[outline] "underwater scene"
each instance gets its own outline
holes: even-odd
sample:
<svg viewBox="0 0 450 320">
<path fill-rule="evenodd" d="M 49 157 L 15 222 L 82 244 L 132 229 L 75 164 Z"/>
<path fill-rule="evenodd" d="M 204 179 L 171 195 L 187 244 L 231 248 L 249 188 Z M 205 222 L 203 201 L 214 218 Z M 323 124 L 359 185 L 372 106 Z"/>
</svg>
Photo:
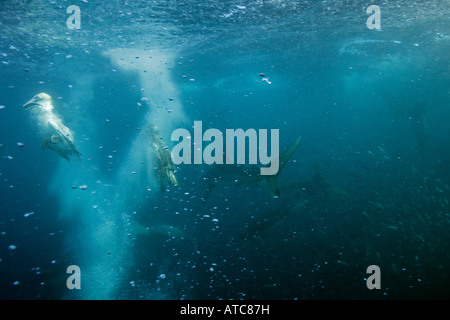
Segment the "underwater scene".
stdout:
<svg viewBox="0 0 450 320">
<path fill-rule="evenodd" d="M 449 1 L 365 0 L 148 0 L 52 0 L 2 1 L 0 7 L 0 298 L 4 300 L 253 300 L 450 299 L 450 10 Z"/>
</svg>

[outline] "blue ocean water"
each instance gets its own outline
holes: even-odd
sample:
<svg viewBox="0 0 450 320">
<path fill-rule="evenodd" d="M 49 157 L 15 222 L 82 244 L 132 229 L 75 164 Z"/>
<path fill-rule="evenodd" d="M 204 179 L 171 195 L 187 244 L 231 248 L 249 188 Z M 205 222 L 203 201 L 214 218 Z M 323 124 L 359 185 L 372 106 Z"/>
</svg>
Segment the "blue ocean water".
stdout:
<svg viewBox="0 0 450 320">
<path fill-rule="evenodd" d="M 29 1 L 1 1 L 0 6 L 0 197 L 0 299 L 444 299 L 449 297 L 450 228 L 450 133 L 449 6 L 445 1 L 291 1 L 285 0 L 196 1 Z M 265 181 L 245 182 L 243 166 L 195 164 L 176 165 L 177 187 L 164 182 L 164 191 L 160 190 L 150 128 L 156 125 L 169 151 L 177 143 L 170 140 L 172 131 L 181 127 L 193 132 L 194 121 L 202 121 L 203 130 L 214 128 L 225 133 L 227 129 L 278 129 L 281 153 L 301 135 L 301 143 L 277 178 L 280 196 L 274 199 Z M 22 106 L 41 91 L 53 97 L 54 111 L 71 130 L 82 159 L 65 160 L 51 149 L 41 150 L 42 138 L 36 122 Z M 379 4 L 381 30 L 367 28 L 367 7 Z M 80 266 L 81 289 L 69 289 L 66 284 L 70 264 Z M 380 266 L 381 289 L 367 289 L 369 265 Z M 79 6 L 80 29 L 70 29 L 72 11 L 66 12 L 70 5 Z"/>
</svg>

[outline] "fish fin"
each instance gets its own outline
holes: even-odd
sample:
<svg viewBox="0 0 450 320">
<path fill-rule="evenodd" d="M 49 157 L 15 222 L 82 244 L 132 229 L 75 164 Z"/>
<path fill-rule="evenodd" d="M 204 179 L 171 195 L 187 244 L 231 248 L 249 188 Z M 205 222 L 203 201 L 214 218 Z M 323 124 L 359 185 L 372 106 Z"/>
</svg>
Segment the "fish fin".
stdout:
<svg viewBox="0 0 450 320">
<path fill-rule="evenodd" d="M 282 170 L 300 144 L 301 138 L 302 137 L 298 137 L 295 142 L 280 155 L 279 160 L 279 169 L 276 175 L 265 175 L 264 177 L 267 184 L 272 193 L 273 197 L 276 198 L 280 197 L 280 192 L 277 179 Z"/>
<path fill-rule="evenodd" d="M 272 193 L 272 195 L 274 198 L 278 198 L 280 196 L 280 192 L 277 179 L 277 175 L 272 175 L 270 176 L 266 176 L 266 178 L 265 180 L 269 188 Z"/>
<path fill-rule="evenodd" d="M 301 139 L 301 137 L 298 137 L 292 145 L 290 146 L 280 155 L 279 160 L 279 169 L 277 173 L 277 175 L 279 175 L 291 157 L 298 147 L 300 143 Z"/>
</svg>

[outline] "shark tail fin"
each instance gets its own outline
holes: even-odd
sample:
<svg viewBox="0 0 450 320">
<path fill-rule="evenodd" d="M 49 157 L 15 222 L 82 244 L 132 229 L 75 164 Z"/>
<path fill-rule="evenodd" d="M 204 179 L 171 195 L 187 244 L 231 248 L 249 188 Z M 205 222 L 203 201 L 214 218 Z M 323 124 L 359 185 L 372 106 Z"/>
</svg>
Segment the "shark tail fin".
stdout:
<svg viewBox="0 0 450 320">
<path fill-rule="evenodd" d="M 280 155 L 279 160 L 279 169 L 276 175 L 269 175 L 265 176 L 265 179 L 268 186 L 272 193 L 274 198 L 278 198 L 280 195 L 280 191 L 278 185 L 277 179 L 279 175 L 300 144 L 301 138 L 302 137 L 298 137 L 291 146 L 290 146 Z"/>
<path fill-rule="evenodd" d="M 290 146 L 280 155 L 279 160 L 279 169 L 277 175 L 279 175 L 289 160 L 300 144 L 301 140 L 301 137 L 298 137 L 291 146 Z"/>
<path fill-rule="evenodd" d="M 279 198 L 280 194 L 280 191 L 278 186 L 277 177 L 279 175 L 273 175 L 269 176 L 266 176 L 266 182 L 269 188 L 272 193 L 273 198 Z"/>
</svg>

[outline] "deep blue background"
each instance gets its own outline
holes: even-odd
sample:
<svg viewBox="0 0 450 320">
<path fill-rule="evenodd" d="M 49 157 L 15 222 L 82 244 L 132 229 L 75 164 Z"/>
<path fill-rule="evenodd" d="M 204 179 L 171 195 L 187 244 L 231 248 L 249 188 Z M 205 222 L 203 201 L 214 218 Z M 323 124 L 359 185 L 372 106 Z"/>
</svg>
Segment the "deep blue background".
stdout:
<svg viewBox="0 0 450 320">
<path fill-rule="evenodd" d="M 272 200 L 266 185 L 216 185 L 205 202 L 207 165 L 179 165 L 177 173 L 179 188 L 171 188 L 149 204 L 143 201 L 133 219 L 141 223 L 154 221 L 176 226 L 188 234 L 185 240 L 165 238 L 136 239 L 131 247 L 133 264 L 114 297 L 125 299 L 153 298 L 162 299 L 362 299 L 448 298 L 449 274 L 450 177 L 449 128 L 449 29 L 430 5 L 420 10 L 419 5 L 382 8 L 383 32 L 366 29 L 365 2 L 357 8 L 336 3 L 326 5 L 292 1 L 288 4 L 245 2 L 247 17 L 235 2 L 184 2 L 127 8 L 114 3 L 103 7 L 90 3 L 84 6 L 82 33 L 72 34 L 74 45 L 56 41 L 40 45 L 31 36 L 39 30 L 14 31 L 13 25 L 26 26 L 36 21 L 25 18 L 32 9 L 17 11 L 17 22 L 12 16 L 11 1 L 0 7 L 5 36 L 1 41 L 2 60 L 0 86 L 0 148 L 0 299 L 59 299 L 67 295 L 65 270 L 77 245 L 67 247 L 71 224 L 57 218 L 62 204 L 48 188 L 60 158 L 49 150 L 41 152 L 38 132 L 20 106 L 41 90 L 52 95 L 61 118 L 76 134 L 77 145 L 90 144 L 96 152 L 82 157 L 100 159 L 97 176 L 114 179 L 148 111 L 137 105 L 141 98 L 139 77 L 136 73 L 121 71 L 100 53 L 108 47 L 172 47 L 178 56 L 170 70 L 190 125 L 194 120 L 203 121 L 203 129 L 280 129 L 280 149 L 285 149 L 299 136 L 303 136 L 301 145 L 279 178 L 281 198 Z M 84 77 L 91 79 L 92 95 L 89 105 L 74 109 L 70 99 L 80 88 L 67 86 Z M 382 290 L 370 291 L 365 287 L 366 268 L 373 263 L 381 267 Z M 131 24 L 141 31 L 153 23 L 167 27 L 156 44 L 127 29 Z M 83 127 L 83 115 L 95 122 L 95 136 Z M 66 37 L 68 31 L 59 25 L 47 32 Z M 54 5 L 47 13 L 65 19 Z M 268 219 L 274 219 L 272 228 L 257 227 Z M 414 21 L 398 21 L 403 11 Z M 260 72 L 265 73 L 272 84 L 261 82 Z M 257 237 L 248 233 L 255 228 L 264 233 Z M 62 193 L 81 192 L 77 189 L 63 189 Z M 221 16 L 234 11 L 228 20 Z M 73 111 L 86 114 L 71 117 Z"/>
</svg>

